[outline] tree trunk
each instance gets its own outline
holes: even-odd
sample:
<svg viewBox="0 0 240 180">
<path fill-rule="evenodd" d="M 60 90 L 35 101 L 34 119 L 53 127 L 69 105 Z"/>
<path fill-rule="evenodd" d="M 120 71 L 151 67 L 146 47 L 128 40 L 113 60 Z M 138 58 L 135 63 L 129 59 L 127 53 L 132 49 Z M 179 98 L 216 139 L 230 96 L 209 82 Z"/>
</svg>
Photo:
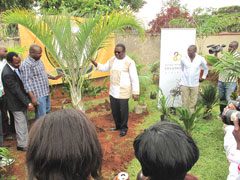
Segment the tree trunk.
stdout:
<svg viewBox="0 0 240 180">
<path fill-rule="evenodd" d="M 81 88 L 77 87 L 70 87 L 71 96 L 73 108 L 78 110 L 82 110 L 80 111 L 85 112 L 85 108 L 83 99 L 82 95 Z"/>
</svg>

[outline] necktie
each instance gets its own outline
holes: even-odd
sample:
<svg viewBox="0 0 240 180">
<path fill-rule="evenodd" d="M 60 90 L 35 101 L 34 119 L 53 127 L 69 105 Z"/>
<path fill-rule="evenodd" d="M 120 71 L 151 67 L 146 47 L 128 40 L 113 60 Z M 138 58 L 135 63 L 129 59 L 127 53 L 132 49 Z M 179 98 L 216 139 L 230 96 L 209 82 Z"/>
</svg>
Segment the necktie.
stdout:
<svg viewBox="0 0 240 180">
<path fill-rule="evenodd" d="M 20 79 L 22 80 L 19 70 L 16 68 L 15 71 Z"/>
</svg>

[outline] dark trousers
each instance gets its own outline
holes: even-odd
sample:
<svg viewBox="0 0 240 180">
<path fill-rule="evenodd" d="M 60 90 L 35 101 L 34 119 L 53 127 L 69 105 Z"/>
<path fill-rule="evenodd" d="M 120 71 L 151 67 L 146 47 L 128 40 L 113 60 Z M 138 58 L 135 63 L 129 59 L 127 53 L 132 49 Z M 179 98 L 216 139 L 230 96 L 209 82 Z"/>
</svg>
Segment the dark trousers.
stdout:
<svg viewBox="0 0 240 180">
<path fill-rule="evenodd" d="M 126 131 L 128 130 L 127 122 L 128 122 L 129 113 L 128 100 L 130 99 L 117 99 L 113 97 L 110 94 L 110 102 L 113 118 L 115 122 L 116 128 L 119 129 Z"/>
<path fill-rule="evenodd" d="M 8 135 L 15 132 L 14 122 L 14 118 L 11 112 L 9 110 L 10 117 L 10 125 L 9 122 L 8 123 L 9 119 L 7 113 L 7 106 L 6 99 L 4 96 L 0 98 L 0 108 L 2 116 L 2 123 L 3 133 L 6 135 Z"/>
</svg>

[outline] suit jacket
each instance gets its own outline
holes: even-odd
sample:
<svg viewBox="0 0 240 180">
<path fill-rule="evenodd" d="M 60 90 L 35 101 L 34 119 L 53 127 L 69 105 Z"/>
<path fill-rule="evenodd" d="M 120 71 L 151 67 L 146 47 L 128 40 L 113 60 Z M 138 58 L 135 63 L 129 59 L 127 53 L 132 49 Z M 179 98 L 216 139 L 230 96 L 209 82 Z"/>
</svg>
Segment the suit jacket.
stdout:
<svg viewBox="0 0 240 180">
<path fill-rule="evenodd" d="M 27 109 L 29 103 L 31 102 L 29 97 L 24 88 L 23 84 L 21 80 L 18 76 L 16 72 L 12 70 L 8 64 L 6 64 L 2 72 L 2 80 L 5 93 L 4 99 L 5 98 L 6 98 L 8 111 L 9 110 L 12 111 L 22 111 Z"/>
</svg>

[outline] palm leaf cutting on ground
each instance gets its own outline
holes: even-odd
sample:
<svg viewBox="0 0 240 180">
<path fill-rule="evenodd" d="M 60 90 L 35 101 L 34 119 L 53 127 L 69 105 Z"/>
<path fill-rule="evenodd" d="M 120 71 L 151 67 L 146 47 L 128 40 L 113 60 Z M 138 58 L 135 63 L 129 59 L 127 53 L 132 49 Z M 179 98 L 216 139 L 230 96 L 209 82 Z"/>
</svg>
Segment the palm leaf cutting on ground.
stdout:
<svg viewBox="0 0 240 180">
<path fill-rule="evenodd" d="M 37 16 L 26 10 L 15 9 L 2 13 L 1 18 L 2 21 L 10 24 L 13 23 L 17 23 L 25 27 L 33 33 L 46 47 L 55 59 L 61 68 L 70 87 L 71 96 L 73 107 L 84 111 L 84 107 L 82 99 L 82 90 L 81 88 L 86 77 L 85 75 L 89 69 L 90 63 L 89 58 L 94 56 L 98 50 L 109 45 L 109 38 L 113 37 L 113 32 L 117 30 L 123 31 L 125 27 L 129 27 L 137 30 L 139 34 L 143 37 L 144 34 L 143 23 L 130 12 L 113 12 L 104 16 L 99 15 L 94 17 L 85 19 L 81 22 L 77 21 L 73 18 L 73 14 L 64 13 L 60 15 L 50 16 L 47 15 Z M 77 31 L 73 32 L 72 25 L 73 23 L 77 26 Z"/>
</svg>

